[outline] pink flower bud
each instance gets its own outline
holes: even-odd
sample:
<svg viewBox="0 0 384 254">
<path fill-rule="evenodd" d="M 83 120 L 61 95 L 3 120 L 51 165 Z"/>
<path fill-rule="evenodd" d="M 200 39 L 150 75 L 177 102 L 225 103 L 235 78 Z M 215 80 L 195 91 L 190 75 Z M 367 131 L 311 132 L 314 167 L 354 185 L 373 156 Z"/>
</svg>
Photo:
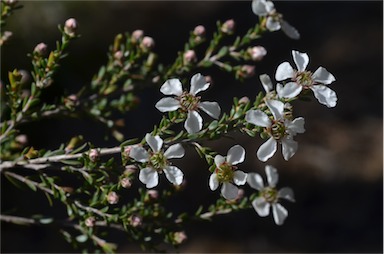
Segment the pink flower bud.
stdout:
<svg viewBox="0 0 384 254">
<path fill-rule="evenodd" d="M 147 192 L 148 196 L 152 199 L 157 199 L 159 196 L 159 194 L 157 190 L 148 190 Z"/>
<path fill-rule="evenodd" d="M 187 238 L 187 236 L 185 232 L 183 231 L 178 231 L 180 232 L 175 232 L 173 238 L 176 244 L 180 244 L 184 242 Z"/>
<path fill-rule="evenodd" d="M 21 135 L 17 135 L 15 138 L 15 141 L 23 146 L 27 145 L 28 141 L 28 139 L 27 135 L 23 134 L 19 134 Z"/>
<path fill-rule="evenodd" d="M 47 51 L 47 45 L 44 43 L 39 43 L 39 45 L 38 43 L 34 49 L 34 52 L 41 56 L 42 56 L 46 55 Z"/>
<path fill-rule="evenodd" d="M 64 28 L 64 32 L 71 37 L 74 37 L 76 33 L 76 31 L 78 27 L 78 25 L 76 19 L 72 18 L 71 18 L 67 20 L 66 20 Z"/>
<path fill-rule="evenodd" d="M 231 19 L 226 21 L 225 21 L 221 28 L 221 31 L 226 34 L 233 34 L 235 29 L 235 23 L 233 19 Z"/>
<path fill-rule="evenodd" d="M 94 162 L 99 158 L 100 154 L 100 152 L 96 149 L 90 149 L 89 154 L 89 159 L 93 162 Z"/>
<path fill-rule="evenodd" d="M 137 171 L 137 167 L 134 165 L 129 165 L 125 166 L 125 168 L 124 175 L 129 176 Z"/>
<path fill-rule="evenodd" d="M 266 49 L 264 47 L 260 46 L 256 46 L 248 49 L 248 53 L 249 53 L 253 61 L 259 61 L 263 59 L 263 58 L 267 53 Z"/>
<path fill-rule="evenodd" d="M 200 25 L 199 25 L 195 27 L 193 33 L 195 36 L 202 37 L 205 35 L 205 31 L 206 31 L 204 26 Z"/>
<path fill-rule="evenodd" d="M 123 188 L 127 188 L 127 189 L 131 187 L 132 185 L 131 180 L 129 178 L 125 177 L 126 178 L 122 178 L 120 181 L 120 183 Z"/>
<path fill-rule="evenodd" d="M 113 191 L 109 193 L 108 192 L 107 199 L 108 203 L 111 204 L 117 204 L 119 200 L 119 196 L 115 193 L 117 192 L 113 192 Z"/>
<path fill-rule="evenodd" d="M 141 48 L 145 51 L 148 51 L 152 49 L 153 47 L 154 49 L 155 43 L 152 37 L 146 36 L 142 39 L 141 45 L 140 43 Z"/>
<path fill-rule="evenodd" d="M 136 30 L 132 33 L 131 38 L 132 42 L 136 43 L 142 40 L 144 36 L 144 31 L 142 30 Z"/>
<path fill-rule="evenodd" d="M 187 65 L 191 63 L 193 63 L 197 61 L 197 57 L 195 51 L 193 50 L 187 50 L 184 54 L 184 64 Z"/>
<path fill-rule="evenodd" d="M 249 65 L 243 65 L 239 70 L 238 68 L 237 74 L 236 72 L 237 76 L 244 78 L 249 78 L 253 76 L 254 76 L 255 72 L 255 66 Z"/>
<path fill-rule="evenodd" d="M 95 225 L 96 219 L 92 216 L 90 217 L 88 217 L 85 221 L 85 225 L 88 227 L 93 227 Z"/>
<path fill-rule="evenodd" d="M 250 100 L 247 96 L 243 96 L 245 97 L 240 98 L 238 102 L 240 104 L 247 104 Z"/>
<path fill-rule="evenodd" d="M 130 223 L 132 227 L 137 227 L 141 225 L 142 223 L 142 218 L 140 216 L 136 215 L 132 215 L 129 219 Z"/>
<path fill-rule="evenodd" d="M 123 57 L 124 55 L 122 51 L 116 51 L 114 54 L 114 59 L 115 59 L 120 61 Z"/>
</svg>

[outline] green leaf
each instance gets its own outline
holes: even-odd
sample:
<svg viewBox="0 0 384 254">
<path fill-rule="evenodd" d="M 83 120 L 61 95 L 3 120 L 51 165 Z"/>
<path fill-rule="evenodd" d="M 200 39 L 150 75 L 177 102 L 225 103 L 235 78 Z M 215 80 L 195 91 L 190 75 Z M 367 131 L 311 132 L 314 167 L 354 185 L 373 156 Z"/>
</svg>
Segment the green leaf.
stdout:
<svg viewBox="0 0 384 254">
<path fill-rule="evenodd" d="M 61 160 L 62 163 L 67 165 L 76 166 L 81 166 L 82 164 L 82 162 L 81 161 L 73 160 Z"/>
<path fill-rule="evenodd" d="M 80 235 L 76 237 L 76 241 L 82 243 L 86 242 L 88 240 L 88 236 L 83 234 L 81 235 Z"/>
</svg>

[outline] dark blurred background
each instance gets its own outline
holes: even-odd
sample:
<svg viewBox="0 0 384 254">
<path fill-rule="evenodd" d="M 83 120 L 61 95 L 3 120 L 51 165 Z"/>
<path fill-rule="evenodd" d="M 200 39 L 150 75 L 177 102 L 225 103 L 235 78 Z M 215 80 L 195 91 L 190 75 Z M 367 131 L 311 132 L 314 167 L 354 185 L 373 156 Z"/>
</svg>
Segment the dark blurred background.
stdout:
<svg viewBox="0 0 384 254">
<path fill-rule="evenodd" d="M 281 32 L 270 33 L 257 42 L 268 50 L 266 58 L 256 66 L 256 76 L 243 84 L 238 83 L 228 75 L 215 70 L 203 74 L 212 76 L 215 85 L 203 95 L 206 100 L 218 100 L 224 112 L 229 110 L 233 96 L 254 98 L 262 88 L 257 76 L 264 73 L 274 76 L 277 65 L 284 61 L 292 62 L 291 49 L 309 53 L 310 61 L 308 69 L 313 71 L 320 66 L 327 68 L 337 79 L 330 87 L 338 94 L 338 105 L 330 110 L 315 100 L 308 103 L 295 103 L 295 116 L 305 116 L 306 133 L 297 136 L 299 150 L 289 162 L 283 161 L 280 149 L 268 163 L 278 168 L 280 176 L 279 187 L 289 186 L 294 189 L 297 203 L 284 203 L 290 214 L 283 226 L 275 226 L 272 217 L 261 218 L 252 210 L 219 217 L 212 222 L 189 225 L 186 229 L 189 240 L 179 249 L 183 252 L 383 252 L 383 47 L 383 1 L 276 1 L 275 6 L 288 22 L 300 31 L 302 37 L 299 41 L 290 40 Z M 23 1 L 24 8 L 11 17 L 6 29 L 14 32 L 13 40 L 1 50 L 1 79 L 6 80 L 7 71 L 15 68 L 30 70 L 31 65 L 27 55 L 39 42 L 45 42 L 52 50 L 59 35 L 56 25 L 64 23 L 67 18 L 74 17 L 79 21 L 81 37 L 70 46 L 70 55 L 62 63 L 62 68 L 56 77 L 56 87 L 51 96 L 65 91 L 69 94 L 90 81 L 92 77 L 106 61 L 106 51 L 117 33 L 142 29 L 155 39 L 157 52 L 164 63 L 170 63 L 187 40 L 190 30 L 201 24 L 206 27 L 208 36 L 214 31 L 216 20 L 235 19 L 238 33 L 243 33 L 259 19 L 251 11 L 251 1 L 174 1 L 170 2 L 108 1 Z M 28 135 L 30 144 L 37 148 L 55 148 L 77 133 L 98 146 L 114 146 L 117 142 L 104 140 L 105 129 L 87 120 L 48 120 L 35 123 L 22 131 Z M 1 252 L 70 252 L 70 248 L 53 229 L 1 224 Z M 190 150 L 185 158 L 177 162 L 185 173 L 188 187 L 178 201 L 176 210 L 195 210 L 200 203 L 207 204 L 216 198 L 219 192 L 210 192 L 207 182 L 209 176 L 206 163 Z M 146 90 L 141 93 L 142 103 L 136 111 L 127 113 L 127 125 L 123 131 L 127 138 L 145 135 L 162 116 L 153 106 L 162 95 L 157 91 Z M 2 179 L 2 212 L 14 211 L 19 215 L 27 215 L 32 212 L 46 213 L 49 207 L 43 195 L 19 190 Z M 256 152 L 262 141 L 234 134 L 233 138 L 208 143 L 223 155 L 233 144 L 241 144 L 247 149 L 247 158 L 240 168 L 248 172 L 252 171 L 264 174 L 264 164 L 257 160 Z M 120 236 L 116 239 L 120 244 L 120 252 L 138 252 L 138 248 Z"/>
</svg>

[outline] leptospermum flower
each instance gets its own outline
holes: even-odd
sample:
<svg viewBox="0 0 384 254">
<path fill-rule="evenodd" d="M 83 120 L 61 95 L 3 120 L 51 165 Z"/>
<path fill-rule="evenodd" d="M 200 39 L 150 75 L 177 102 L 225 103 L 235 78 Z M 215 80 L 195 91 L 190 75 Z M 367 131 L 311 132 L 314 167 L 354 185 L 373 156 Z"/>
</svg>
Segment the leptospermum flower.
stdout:
<svg viewBox="0 0 384 254">
<path fill-rule="evenodd" d="M 188 133 L 195 133 L 201 130 L 203 125 L 203 120 L 199 113 L 200 108 L 201 109 L 214 119 L 218 119 L 221 112 L 221 108 L 217 102 L 201 102 L 199 96 L 196 96 L 199 92 L 204 91 L 211 85 L 206 82 L 206 78 L 199 73 L 191 77 L 191 86 L 189 92 L 183 91 L 181 83 L 179 79 L 169 79 L 161 86 L 160 91 L 165 95 L 174 95 L 177 97 L 166 97 L 159 100 L 155 106 L 160 112 L 168 112 L 180 109 L 188 114 L 184 126 Z"/>
<path fill-rule="evenodd" d="M 304 117 L 298 117 L 292 121 L 284 117 L 284 103 L 276 100 L 267 100 L 266 104 L 273 116 L 272 120 L 267 114 L 260 110 L 248 110 L 244 119 L 249 123 L 265 128 L 265 132 L 271 137 L 262 145 L 261 145 L 257 152 L 258 159 L 264 162 L 266 161 L 274 155 L 277 149 L 277 144 L 282 143 L 282 153 L 285 160 L 288 160 L 296 153 L 298 146 L 297 142 L 292 139 L 298 133 L 305 133 L 304 124 Z"/>
<path fill-rule="evenodd" d="M 210 189 L 214 191 L 218 188 L 222 182 L 221 195 L 228 200 L 232 200 L 237 198 L 238 194 L 238 187 L 233 184 L 244 185 L 246 182 L 247 174 L 242 171 L 237 169 L 236 165 L 243 162 L 245 158 L 245 152 L 244 148 L 239 145 L 236 145 L 229 149 L 226 158 L 220 155 L 216 155 L 214 159 L 215 165 L 216 163 L 216 168 L 210 177 L 209 182 Z"/>
<path fill-rule="evenodd" d="M 153 151 L 148 151 L 141 146 L 133 146 L 129 152 L 129 156 L 135 160 L 142 163 L 146 163 L 146 167 L 141 169 L 139 175 L 139 180 L 146 185 L 147 188 L 152 188 L 158 185 L 158 174 L 164 172 L 166 177 L 171 183 L 175 185 L 179 185 L 182 183 L 184 175 L 182 171 L 178 167 L 174 166 L 169 163 L 168 159 L 176 158 L 180 158 L 184 156 L 185 151 L 181 144 L 175 144 L 170 146 L 165 152 L 161 149 L 163 145 L 163 140 L 158 136 L 153 136 L 150 134 L 146 134 L 145 138 L 147 143 Z"/>
<path fill-rule="evenodd" d="M 272 1 L 264 0 L 253 0 L 252 3 L 252 10 L 255 14 L 259 16 L 265 17 L 267 18 L 266 22 L 266 26 L 269 31 L 277 31 L 281 29 L 282 29 L 285 34 L 292 39 L 299 39 L 300 35 L 298 31 L 287 22 L 284 20 L 282 14 L 278 13 L 276 10 Z"/>
<path fill-rule="evenodd" d="M 290 82 L 286 83 L 284 87 L 280 84 L 277 85 L 277 90 L 280 95 L 286 98 L 292 98 L 298 95 L 304 89 L 311 89 L 319 102 L 329 107 L 336 107 L 337 97 L 335 92 L 326 86 L 330 84 L 336 80 L 335 77 L 324 68 L 320 66 L 314 73 L 306 70 L 307 66 L 309 62 L 309 58 L 307 54 L 293 50 L 292 54 L 297 70 L 292 67 L 289 62 L 284 62 L 279 65 L 276 71 L 275 77 L 277 81 L 290 80 Z"/>
<path fill-rule="evenodd" d="M 252 205 L 260 217 L 264 217 L 268 216 L 270 212 L 270 207 L 272 207 L 272 212 L 274 220 L 277 225 L 282 225 L 287 217 L 289 212 L 278 202 L 282 198 L 288 200 L 295 203 L 294 194 L 291 188 L 285 187 L 279 190 L 276 189 L 276 185 L 278 181 L 278 174 L 276 168 L 266 164 L 265 171 L 266 173 L 268 186 L 264 186 L 264 183 L 262 178 L 259 174 L 255 173 L 248 173 L 247 182 L 251 187 L 259 191 L 259 196 L 252 201 Z"/>
</svg>

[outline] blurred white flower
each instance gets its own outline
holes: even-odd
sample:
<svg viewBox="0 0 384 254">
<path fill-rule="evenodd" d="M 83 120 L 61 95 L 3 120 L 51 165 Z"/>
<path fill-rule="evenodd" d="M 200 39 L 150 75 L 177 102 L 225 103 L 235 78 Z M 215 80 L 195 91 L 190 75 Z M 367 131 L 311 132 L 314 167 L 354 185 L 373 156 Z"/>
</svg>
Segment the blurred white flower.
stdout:
<svg viewBox="0 0 384 254">
<path fill-rule="evenodd" d="M 185 151 L 181 144 L 177 144 L 171 145 L 164 153 L 162 149 L 163 144 L 163 140 L 158 136 L 153 136 L 150 134 L 146 134 L 145 138 L 147 143 L 150 147 L 152 151 L 148 151 L 141 146 L 132 146 L 130 151 L 129 156 L 139 162 L 143 163 L 147 163 L 145 168 L 141 169 L 139 175 L 139 180 L 146 185 L 147 188 L 152 188 L 158 185 L 158 174 L 164 172 L 166 177 L 172 184 L 179 185 L 182 183 L 184 175 L 182 171 L 177 167 L 172 165 L 171 166 L 167 159 L 178 158 L 183 158 Z"/>
<path fill-rule="evenodd" d="M 246 182 L 247 174 L 240 170 L 235 170 L 237 169 L 236 165 L 244 161 L 245 157 L 245 152 L 244 148 L 239 145 L 236 145 L 229 149 L 226 158 L 220 155 L 216 155 L 214 160 L 216 165 L 216 169 L 211 175 L 209 181 L 209 185 L 211 190 L 216 190 L 221 182 L 222 183 L 221 194 L 228 200 L 233 200 L 237 198 L 238 194 L 238 187 L 233 184 L 244 185 Z"/>
<path fill-rule="evenodd" d="M 247 182 L 251 187 L 259 191 L 259 196 L 252 201 L 252 204 L 259 216 L 264 217 L 269 215 L 270 211 L 270 207 L 272 207 L 272 212 L 274 220 L 277 225 L 282 225 L 287 217 L 289 212 L 278 202 L 282 198 L 288 200 L 292 202 L 295 202 L 293 190 L 290 188 L 286 187 L 279 190 L 276 189 L 276 185 L 278 181 L 278 174 L 276 168 L 266 164 L 265 171 L 266 173 L 268 186 L 264 186 L 264 183 L 262 178 L 259 174 L 255 173 L 248 173 Z"/>
<path fill-rule="evenodd" d="M 336 80 L 335 77 L 324 68 L 320 66 L 314 73 L 306 70 L 307 66 L 309 62 L 309 58 L 307 54 L 292 50 L 292 54 L 297 70 L 293 69 L 289 62 L 284 62 L 279 65 L 276 71 L 275 77 L 277 81 L 281 81 L 289 79 L 290 81 L 283 86 L 280 84 L 277 85 L 277 91 L 280 97 L 292 98 L 298 95 L 304 89 L 311 89 L 319 102 L 320 103 L 329 107 L 336 107 L 337 97 L 335 92 L 326 86 L 330 84 Z"/>
<path fill-rule="evenodd" d="M 273 116 L 272 120 L 267 114 L 260 110 L 250 110 L 246 113 L 245 120 L 249 123 L 253 124 L 257 126 L 264 127 L 270 138 L 262 145 L 260 147 L 257 152 L 257 156 L 261 161 L 265 162 L 274 155 L 277 149 L 277 144 L 282 143 L 282 153 L 285 160 L 288 160 L 296 153 L 298 146 L 297 142 L 292 139 L 298 133 L 305 133 L 304 124 L 304 118 L 300 117 L 297 118 L 292 121 L 284 117 L 284 103 L 276 100 L 267 100 L 266 104 Z"/>
<path fill-rule="evenodd" d="M 200 102 L 200 97 L 196 96 L 199 92 L 204 91 L 211 85 L 207 83 L 205 77 L 198 73 L 191 78 L 191 86 L 189 92 L 183 91 L 181 83 L 179 79 L 169 79 L 161 86 L 160 91 L 165 95 L 174 95 L 177 97 L 166 97 L 159 100 L 155 106 L 159 111 L 164 112 L 174 111 L 180 109 L 188 114 L 184 126 L 188 133 L 195 133 L 201 130 L 203 125 L 203 120 L 199 113 L 200 108 L 202 110 L 215 119 L 218 119 L 221 112 L 221 108 L 217 102 Z"/>
</svg>

